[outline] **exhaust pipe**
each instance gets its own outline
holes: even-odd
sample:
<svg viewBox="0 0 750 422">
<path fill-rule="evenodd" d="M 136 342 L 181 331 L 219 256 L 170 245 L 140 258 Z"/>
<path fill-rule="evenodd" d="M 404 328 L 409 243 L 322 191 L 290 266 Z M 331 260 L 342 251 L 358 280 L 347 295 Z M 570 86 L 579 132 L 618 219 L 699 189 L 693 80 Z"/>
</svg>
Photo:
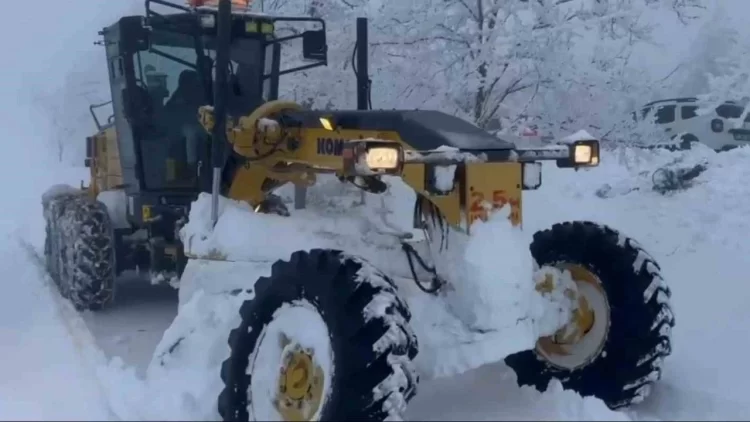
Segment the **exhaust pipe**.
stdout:
<svg viewBox="0 0 750 422">
<path fill-rule="evenodd" d="M 369 46 L 368 35 L 368 22 L 367 18 L 357 18 L 356 23 L 356 49 L 357 53 L 356 60 L 357 98 L 357 110 L 368 110 L 370 101 L 370 83 L 368 66 L 368 50 Z"/>
<path fill-rule="evenodd" d="M 217 23 L 217 37 L 214 90 L 214 115 L 215 123 L 212 133 L 212 194 L 211 215 L 212 225 L 215 226 L 218 220 L 218 207 L 221 183 L 221 175 L 224 162 L 224 149 L 228 141 L 226 135 L 227 91 L 228 87 L 229 51 L 231 40 L 232 0 L 219 0 Z"/>
</svg>

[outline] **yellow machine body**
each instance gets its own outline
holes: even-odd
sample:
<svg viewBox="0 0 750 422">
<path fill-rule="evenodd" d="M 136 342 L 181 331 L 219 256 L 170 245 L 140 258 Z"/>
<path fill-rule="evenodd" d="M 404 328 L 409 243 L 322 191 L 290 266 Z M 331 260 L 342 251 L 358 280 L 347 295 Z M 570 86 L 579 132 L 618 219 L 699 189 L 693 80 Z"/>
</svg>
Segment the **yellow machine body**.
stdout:
<svg viewBox="0 0 750 422">
<path fill-rule="evenodd" d="M 88 193 L 95 198 L 100 192 L 119 188 L 123 183 L 122 174 L 122 170 L 116 131 L 114 126 L 109 126 L 102 129 L 95 134 L 87 139 L 87 152 L 86 165 L 90 171 L 90 184 L 88 188 Z"/>
<path fill-rule="evenodd" d="M 332 127 L 290 127 L 270 126 L 262 121 L 283 112 L 304 112 L 297 104 L 284 101 L 272 101 L 263 105 L 250 115 L 228 123 L 228 137 L 234 152 L 248 159 L 247 164 L 240 167 L 235 171 L 227 196 L 232 199 L 245 201 L 256 207 L 265 197 L 270 188 L 288 182 L 303 186 L 315 184 L 316 174 L 327 173 L 343 174 L 344 164 L 340 151 L 346 142 L 369 139 L 397 142 L 407 151 L 418 151 L 415 147 L 404 141 L 396 130 L 375 130 Z M 511 208 L 510 218 L 515 225 L 521 225 L 522 164 L 518 162 L 469 162 L 461 163 L 455 173 L 454 188 L 448 192 L 432 193 L 425 187 L 427 163 L 406 163 L 397 174 L 422 198 L 432 203 L 451 226 L 468 228 L 477 219 L 486 220 L 489 210 L 507 205 Z M 201 121 L 207 130 L 212 130 L 214 121 L 211 108 L 201 108 Z"/>
</svg>

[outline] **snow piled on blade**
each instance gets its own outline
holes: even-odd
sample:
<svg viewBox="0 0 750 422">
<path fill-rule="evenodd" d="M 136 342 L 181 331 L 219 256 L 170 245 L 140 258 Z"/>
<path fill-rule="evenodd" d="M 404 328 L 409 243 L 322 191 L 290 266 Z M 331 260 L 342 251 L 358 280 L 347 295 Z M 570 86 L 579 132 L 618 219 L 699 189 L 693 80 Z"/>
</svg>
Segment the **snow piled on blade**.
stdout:
<svg viewBox="0 0 750 422">
<path fill-rule="evenodd" d="M 487 222 L 477 221 L 472 225 L 470 237 L 451 232 L 447 242 L 450 246 L 440 253 L 435 262 L 438 273 L 450 283 L 437 298 L 416 293 L 406 297 L 414 309 L 418 338 L 429 347 L 423 347 L 419 359 L 425 372 L 431 376 L 447 376 L 499 360 L 513 353 L 533 348 L 539 336 L 552 334 L 566 322 L 573 308 L 571 301 L 555 289 L 554 294 L 543 295 L 535 289 L 535 265 L 529 249 L 532 234 L 513 226 L 509 219 L 510 207 L 504 207 L 491 213 Z M 434 318 L 444 313 L 446 322 L 441 324 Z M 556 280 L 563 275 L 555 271 L 552 275 Z"/>
<path fill-rule="evenodd" d="M 537 338 L 554 333 L 567 321 L 573 308 L 571 300 L 560 292 L 564 289 L 556 288 L 552 294 L 544 294 L 536 290 L 536 281 L 542 281 L 545 275 L 551 275 L 553 282 L 560 283 L 564 278 L 562 273 L 546 268 L 537 275 L 535 271 L 536 266 L 529 249 L 532 234 L 512 225 L 509 219 L 510 207 L 506 206 L 491 213 L 486 222 L 479 220 L 473 223 L 464 248 L 456 248 L 463 256 L 447 265 L 441 262 L 445 274 L 455 281 L 454 292 L 448 296 L 451 303 L 457 305 L 452 309 L 464 314 L 463 321 L 469 321 L 472 328 L 482 330 L 496 330 L 512 326 L 525 328 L 524 332 L 529 339 L 518 344 L 519 348 L 509 353 L 532 348 Z M 513 343 L 506 339 L 505 345 Z M 570 287 L 570 282 L 564 287 Z"/>
<path fill-rule="evenodd" d="M 183 235 L 192 240 L 191 251 L 208 254 L 219 251 L 234 259 L 254 259 L 250 262 L 190 262 L 180 292 L 181 311 L 157 348 L 145 385 L 130 407 L 139 409 L 137 419 L 217 420 L 216 399 L 220 390 L 219 368 L 229 351 L 226 342 L 230 330 L 237 326 L 240 302 L 253 294 L 247 291 L 258 276 L 267 275 L 273 259 L 288 259 L 293 250 L 332 246 L 362 256 L 382 270 L 394 274 L 401 293 L 407 300 L 421 348 L 416 362 L 423 377 L 416 397 L 410 404 L 407 417 L 417 420 L 475 420 L 522 419 L 609 420 L 690 418 L 694 417 L 739 419 L 748 410 L 742 392 L 750 389 L 748 381 L 737 368 L 744 368 L 743 339 L 737 336 L 747 320 L 745 278 L 736 257 L 750 253 L 750 246 L 739 233 L 750 229 L 750 190 L 745 182 L 750 176 L 750 149 L 717 154 L 700 148 L 689 152 L 618 150 L 605 156 L 600 167 L 576 172 L 556 168 L 553 163 L 544 163 L 544 185 L 538 190 L 524 193 L 524 231 L 511 227 L 498 212 L 467 242 L 465 272 L 474 272 L 482 294 L 473 320 L 490 325 L 504 314 L 521 316 L 524 305 L 539 331 L 560 316 L 558 298 L 535 296 L 528 290 L 533 283 L 519 289 L 518 281 L 530 275 L 528 249 L 510 247 L 515 241 L 527 245 L 533 232 L 568 219 L 588 219 L 610 225 L 637 239 L 654 255 L 673 291 L 676 309 L 701 309 L 700 313 L 682 312 L 674 332 L 675 344 L 681 344 L 664 366 L 664 377 L 646 402 L 627 412 L 612 412 L 599 400 L 563 390 L 559 382 L 553 380 L 544 394 L 528 387 L 517 388 L 514 374 L 497 357 L 517 346 L 529 346 L 532 328 L 522 322 L 496 332 L 480 333 L 463 324 L 455 314 L 462 301 L 471 302 L 468 288 L 447 307 L 445 298 L 424 294 L 407 278 L 410 274 L 394 234 L 409 231 L 414 194 L 397 181 L 386 179 L 391 188 L 384 196 L 365 195 L 364 205 L 356 188 L 325 177 L 309 190 L 307 210 L 293 210 L 290 218 L 256 214 L 244 204 L 222 199 L 220 220 L 215 231 L 210 229 L 210 197 L 200 197 Z M 662 195 L 652 189 L 651 173 L 665 166 L 680 166 L 706 162 L 709 168 L 684 189 Z M 727 365 L 699 367 L 693 364 L 714 355 L 718 347 Z M 525 300 L 527 304 L 508 308 L 513 301 L 508 298 L 489 299 L 509 286 L 515 300 Z M 598 193 L 606 185 L 623 187 L 618 193 L 605 197 Z M 480 280 L 494 268 L 500 274 L 491 285 Z M 289 202 L 291 189 L 277 192 Z M 500 268 L 503 256 L 516 260 Z M 476 368 L 449 378 L 433 378 L 462 372 L 469 368 Z M 710 288 L 696 280 L 712 280 Z M 714 321 L 725 321 L 719 330 Z"/>
<path fill-rule="evenodd" d="M 341 208 L 333 208 L 333 215 L 326 217 L 326 210 L 310 205 L 311 209 L 297 212 L 291 217 L 254 213 L 247 203 L 220 198 L 219 220 L 212 230 L 210 217 L 211 195 L 204 193 L 193 203 L 189 218 L 190 222 L 182 229 L 181 236 L 190 254 L 202 257 L 216 257 L 231 261 L 243 261 L 260 262 L 287 259 L 297 250 L 308 250 L 319 247 L 340 249 L 352 254 L 361 254 L 368 249 L 368 243 L 380 243 L 383 248 L 398 248 L 397 239 L 391 234 L 375 231 L 372 209 L 351 209 L 356 200 L 354 196 L 339 198 L 341 191 L 327 198 L 325 192 L 316 192 L 328 201 L 342 201 Z M 322 182 L 326 190 L 341 182 L 332 178 Z M 346 213 L 348 207 L 352 212 Z"/>
<path fill-rule="evenodd" d="M 748 289 L 743 263 L 750 250 L 745 234 L 750 232 L 750 148 L 718 154 L 701 147 L 685 152 L 621 149 L 605 154 L 600 167 L 573 172 L 545 162 L 542 188 L 524 193 L 524 231 L 513 228 L 497 213 L 468 241 L 463 272 L 475 274 L 482 300 L 472 312 L 460 308 L 472 298 L 468 286 L 449 303 L 445 297 L 423 294 L 413 283 L 396 235 L 410 231 L 414 194 L 395 179 L 385 178 L 391 188 L 383 196 L 365 195 L 364 205 L 356 188 L 325 177 L 309 190 L 307 210 L 293 210 L 290 218 L 257 214 L 241 203 L 222 199 L 220 224 L 212 231 L 210 223 L 210 198 L 205 194 L 196 202 L 190 224 L 182 232 L 194 253 L 209 254 L 220 252 L 239 262 L 190 261 L 181 285 L 179 314 L 158 345 L 144 381 L 137 379 L 132 368 L 115 358 L 108 365 L 96 363 L 95 374 L 102 386 L 101 393 L 75 367 L 50 364 L 53 358 L 30 346 L 24 353 L 45 364 L 45 372 L 26 379 L 33 365 L 17 352 L 0 368 L 17 381 L 3 385 L 0 406 L 2 416 L 42 419 L 65 399 L 72 403 L 95 399 L 109 404 L 109 409 L 60 407 L 69 410 L 70 419 L 111 419 L 109 412 L 124 420 L 217 420 L 216 400 L 221 387 L 219 367 L 228 354 L 228 332 L 237 326 L 239 305 L 252 295 L 252 282 L 268 273 L 274 259 L 288 259 L 293 250 L 332 246 L 363 257 L 395 278 L 410 308 L 421 351 L 416 362 L 423 377 L 416 397 L 410 404 L 407 416 L 415 420 L 497 420 L 502 419 L 567 420 L 742 419 L 749 412 L 745 395 L 750 383 L 744 372 L 748 340 L 737 334 L 746 332 Z M 656 258 L 672 291 L 678 322 L 674 330 L 675 350 L 664 366 L 664 377 L 647 401 L 626 412 L 612 412 L 597 399 L 583 398 L 552 381 L 544 394 L 527 387 L 517 388 L 515 375 L 497 357 L 519 345 L 529 346 L 530 330 L 540 330 L 560 316 L 559 297 L 533 297 L 528 286 L 512 287 L 533 271 L 521 263 L 531 259 L 524 248 L 508 248 L 515 242 L 528 243 L 533 232 L 568 219 L 585 219 L 607 224 L 638 240 Z M 15 344 L 16 339 L 47 335 L 46 302 L 25 301 L 12 289 L 3 330 L 3 345 Z M 653 189 L 653 173 L 662 167 L 676 168 L 704 163 L 708 169 L 683 188 L 662 194 Z M 475 326 L 490 326 L 504 315 L 521 315 L 524 305 L 535 326 L 506 324 L 501 331 L 481 332 L 463 324 L 457 313 L 474 314 Z M 511 297 L 496 298 L 499 310 L 489 306 L 504 288 L 513 288 L 511 296 L 528 304 L 507 308 Z M 32 275 L 10 266 L 16 255 L 9 253 L 5 271 L 31 281 Z M 54 361 L 75 361 L 63 340 Z M 28 225 L 22 231 L 41 243 L 43 227 Z M 492 271 L 498 271 L 494 286 L 480 280 Z M 713 359 L 721 354 L 721 365 L 695 365 Z M 18 314 L 37 322 L 20 327 Z M 289 203 L 293 193 L 286 187 L 279 194 Z M 73 378 L 76 384 L 58 392 L 61 383 Z M 38 379 L 59 380 L 56 385 L 40 385 Z M 499 267 L 504 256 L 517 260 Z M 18 310 L 30 303 L 35 312 Z M 433 378 L 470 370 L 450 378 Z M 32 408 L 38 398 L 46 403 Z M 29 326 L 32 334 L 21 336 Z M 480 259 L 482 253 L 493 260 Z M 16 380 L 32 380 L 26 385 Z"/>
<path fill-rule="evenodd" d="M 539 335 L 550 334 L 566 322 L 571 308 L 557 296 L 541 294 L 534 289 L 534 265 L 529 251 L 530 235 L 510 225 L 507 209 L 499 210 L 488 223 L 478 223 L 470 236 L 453 231 L 447 256 L 441 256 L 436 263 L 440 275 L 452 283 L 437 296 L 428 295 L 416 289 L 398 236 L 406 233 L 419 236 L 412 228 L 414 192 L 399 179 L 385 178 L 391 189 L 382 196 L 367 194 L 362 204 L 359 189 L 332 177 L 320 177 L 319 184 L 309 189 L 308 209 L 292 211 L 290 217 L 254 213 L 246 203 L 220 198 L 219 220 L 211 230 L 210 213 L 211 196 L 203 193 L 191 207 L 190 220 L 181 233 L 188 254 L 218 261 L 197 260 L 189 264 L 181 281 L 180 301 L 187 301 L 195 291 L 206 289 L 214 294 L 248 287 L 278 259 L 288 259 L 294 251 L 318 248 L 340 249 L 350 255 L 362 257 L 396 281 L 400 294 L 412 310 L 413 316 L 411 324 L 420 341 L 419 370 L 425 378 L 447 376 L 500 360 L 513 353 L 532 348 Z M 429 261 L 429 252 L 423 249 L 419 254 Z M 419 275 L 424 281 L 430 275 Z"/>
</svg>

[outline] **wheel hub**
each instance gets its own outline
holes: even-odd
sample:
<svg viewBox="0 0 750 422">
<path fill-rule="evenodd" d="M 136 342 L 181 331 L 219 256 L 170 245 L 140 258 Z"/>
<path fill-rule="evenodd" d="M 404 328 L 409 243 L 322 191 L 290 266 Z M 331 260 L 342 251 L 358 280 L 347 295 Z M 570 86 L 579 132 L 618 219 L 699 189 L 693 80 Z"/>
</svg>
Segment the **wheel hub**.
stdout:
<svg viewBox="0 0 750 422">
<path fill-rule="evenodd" d="M 278 391 L 275 403 L 277 409 L 285 421 L 309 421 L 318 410 L 322 401 L 323 389 L 323 370 L 314 363 L 312 350 L 304 349 L 299 346 L 287 346 L 284 351 L 284 355 L 278 381 Z"/>
<path fill-rule="evenodd" d="M 570 292 L 577 296 L 577 308 L 573 311 L 570 321 L 551 336 L 540 338 L 537 343 L 537 352 L 548 361 L 554 365 L 572 369 L 580 366 L 599 354 L 606 339 L 609 322 L 609 306 L 599 278 L 593 273 L 580 265 L 568 264 L 558 264 L 559 269 L 569 271 L 572 279 L 576 285 L 577 293 Z"/>
</svg>

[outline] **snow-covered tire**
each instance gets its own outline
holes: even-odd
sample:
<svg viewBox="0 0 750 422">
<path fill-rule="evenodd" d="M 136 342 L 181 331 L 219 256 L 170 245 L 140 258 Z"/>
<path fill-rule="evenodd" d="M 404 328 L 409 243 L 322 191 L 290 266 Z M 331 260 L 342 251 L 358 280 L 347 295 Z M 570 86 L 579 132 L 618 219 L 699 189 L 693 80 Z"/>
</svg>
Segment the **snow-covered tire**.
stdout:
<svg viewBox="0 0 750 422">
<path fill-rule="evenodd" d="M 68 298 L 77 310 L 99 310 L 112 300 L 115 281 L 115 258 L 113 226 L 105 205 L 80 193 L 65 193 L 43 198 L 44 212 L 46 222 L 45 259 L 47 270 L 63 297 Z"/>
<path fill-rule="evenodd" d="M 413 362 L 418 350 L 417 340 L 409 325 L 411 316 L 406 304 L 399 298 L 393 281 L 362 259 L 348 256 L 340 251 L 315 249 L 295 252 L 288 261 L 278 261 L 273 265 L 270 276 L 259 278 L 255 284 L 253 298 L 244 302 L 240 309 L 241 324 L 231 331 L 229 338 L 230 355 L 221 367 L 221 376 L 225 386 L 218 399 L 218 411 L 224 421 L 248 421 L 257 419 L 250 413 L 253 403 L 249 393 L 253 376 L 251 364 L 264 339 L 264 330 L 276 317 L 280 309 L 298 303 L 309 303 L 327 328 L 330 342 L 331 365 L 334 369 L 328 392 L 320 410 L 319 420 L 359 420 L 378 421 L 402 418 L 408 401 L 415 395 L 418 376 Z"/>
<path fill-rule="evenodd" d="M 671 353 L 671 329 L 675 323 L 669 300 L 671 294 L 660 274 L 660 268 L 653 258 L 635 241 L 608 227 L 589 222 L 578 222 L 557 223 L 550 229 L 535 233 L 530 252 L 540 266 L 564 263 L 580 265 L 598 277 L 609 305 L 609 329 L 600 351 L 582 366 L 571 370 L 552 365 L 535 350 L 520 352 L 506 358 L 506 364 L 516 372 L 519 385 L 535 386 L 539 391 L 545 391 L 551 379 L 559 379 L 564 387 L 575 391 L 584 396 L 596 396 L 613 409 L 619 409 L 642 401 L 650 392 L 652 384 L 661 378 L 661 368 L 664 358 Z"/>
</svg>

